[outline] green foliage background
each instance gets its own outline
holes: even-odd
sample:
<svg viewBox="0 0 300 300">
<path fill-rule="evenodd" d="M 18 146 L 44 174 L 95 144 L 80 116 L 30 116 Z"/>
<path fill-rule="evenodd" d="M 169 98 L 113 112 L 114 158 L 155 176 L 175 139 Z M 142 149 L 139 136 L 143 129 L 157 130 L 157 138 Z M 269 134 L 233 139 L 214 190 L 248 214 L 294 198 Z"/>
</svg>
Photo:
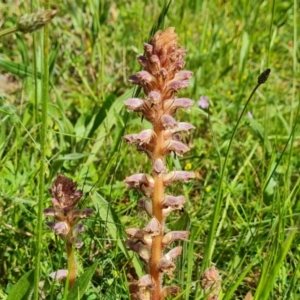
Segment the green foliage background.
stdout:
<svg viewBox="0 0 300 300">
<path fill-rule="evenodd" d="M 151 29 L 157 25 L 160 14 L 163 19 L 163 27 L 175 26 L 181 45 L 188 50 L 185 68 L 194 72 L 189 88 L 179 94 L 196 100 L 191 112 L 179 112 L 177 120 L 191 122 L 197 129 L 183 138 L 192 150 L 182 158 L 169 158 L 169 169 L 190 169 L 196 172 L 196 180 L 191 184 L 173 186 L 170 193 L 188 196 L 185 212 L 170 216 L 168 227 L 191 230 L 190 242 L 184 244 L 184 253 L 178 264 L 177 273 L 173 281 L 183 289 L 177 299 L 205 299 L 200 287 L 200 279 L 208 260 L 203 261 L 206 252 L 212 224 L 216 225 L 216 237 L 211 259 L 222 275 L 222 299 L 244 299 L 249 290 L 256 299 L 300 299 L 299 275 L 299 133 L 299 8 L 296 1 L 226 1 L 184 0 L 172 1 L 166 14 L 162 13 L 165 3 L 161 1 L 130 1 L 76 0 L 49 3 L 60 11 L 50 24 L 50 87 L 48 111 L 47 152 L 47 169 L 43 177 L 48 188 L 58 172 L 73 178 L 85 192 L 84 206 L 96 209 L 93 217 L 85 222 L 84 246 L 79 251 L 77 259 L 81 266 L 80 273 L 96 261 L 98 266 L 84 299 L 128 299 L 128 280 L 141 271 L 141 267 L 124 246 L 125 237 L 124 228 L 141 227 L 146 223 L 146 216 L 137 209 L 138 192 L 127 191 L 123 181 L 125 177 L 137 172 L 151 172 L 147 157 L 124 143 L 122 135 L 139 131 L 148 126 L 146 122 L 141 123 L 140 116 L 126 112 L 122 102 L 131 97 L 134 91 L 127 78 L 139 70 L 135 57 L 143 52 L 143 43 L 149 40 Z M 21 276 L 34 267 L 40 156 L 41 100 L 42 30 L 34 34 L 17 33 L 0 38 L 0 281 L 0 297 L 4 299 Z M 42 242 L 41 277 L 45 299 L 61 299 L 62 286 L 49 280 L 49 273 L 65 267 L 63 243 L 44 227 Z M 14 26 L 21 15 L 44 6 L 42 1 L 0 2 L 0 25 L 2 29 Z M 270 67 L 272 71 L 268 82 L 259 88 L 242 118 L 231 148 L 227 150 L 233 129 L 260 73 Z M 202 94 L 209 97 L 210 107 L 204 111 L 196 104 Z M 218 192 L 221 208 L 217 215 L 217 220 L 213 219 Z M 224 177 L 219 177 L 227 156 Z M 45 207 L 50 205 L 50 197 L 47 192 Z"/>
</svg>

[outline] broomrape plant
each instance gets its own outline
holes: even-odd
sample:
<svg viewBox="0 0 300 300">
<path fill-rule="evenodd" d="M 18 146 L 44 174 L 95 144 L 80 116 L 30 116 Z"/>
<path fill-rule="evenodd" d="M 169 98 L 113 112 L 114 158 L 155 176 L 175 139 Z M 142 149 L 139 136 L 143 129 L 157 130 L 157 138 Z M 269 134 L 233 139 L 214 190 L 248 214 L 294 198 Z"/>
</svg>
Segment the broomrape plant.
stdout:
<svg viewBox="0 0 300 300">
<path fill-rule="evenodd" d="M 138 200 L 138 206 L 145 211 L 151 219 L 143 229 L 130 228 L 126 230 L 129 237 L 127 244 L 130 249 L 138 253 L 139 257 L 146 263 L 147 274 L 136 281 L 131 283 L 129 287 L 132 299 L 151 300 L 161 300 L 168 296 L 176 296 L 179 291 L 179 286 L 163 286 L 163 278 L 164 274 L 171 278 L 176 267 L 174 261 L 182 252 L 182 246 L 170 248 L 172 243 L 179 240 L 186 241 L 189 235 L 188 231 L 166 231 L 165 220 L 172 211 L 182 209 L 186 201 L 185 197 L 181 195 L 171 195 L 167 193 L 166 188 L 176 181 L 189 182 L 194 176 L 194 172 L 167 170 L 166 157 L 172 153 L 177 156 L 181 156 L 190 149 L 183 143 L 179 132 L 188 132 L 195 127 L 187 122 L 178 122 L 173 118 L 179 108 L 187 109 L 192 106 L 194 102 L 187 98 L 177 98 L 177 94 L 180 90 L 188 87 L 192 72 L 183 69 L 185 64 L 184 59 L 186 51 L 177 44 L 177 35 L 171 26 L 164 31 L 158 31 L 149 43 L 144 43 L 144 55 L 139 55 L 137 59 L 143 70 L 129 77 L 131 82 L 142 87 L 145 95 L 144 99 L 134 98 L 126 100 L 125 104 L 130 111 L 141 113 L 143 117 L 152 124 L 152 128 L 144 130 L 137 134 L 131 134 L 124 137 L 129 144 L 136 144 L 138 151 L 145 152 L 151 162 L 152 168 L 151 174 L 139 173 L 126 177 L 125 182 L 129 188 L 139 190 L 147 198 Z"/>
<path fill-rule="evenodd" d="M 77 237 L 83 232 L 84 228 L 82 224 L 78 224 L 80 220 L 89 217 L 93 212 L 93 210 L 89 208 L 85 209 L 77 209 L 76 207 L 80 200 L 83 194 L 82 190 L 77 190 L 77 184 L 70 179 L 59 173 L 58 175 L 49 191 L 52 197 L 52 203 L 53 207 L 46 208 L 44 211 L 44 215 L 48 217 L 53 217 L 58 222 L 46 222 L 47 226 L 57 234 L 65 241 L 68 263 L 68 270 L 59 270 L 56 272 L 50 274 L 51 277 L 61 280 L 67 277 L 69 278 L 69 290 L 74 285 L 76 278 L 76 262 L 74 252 L 74 248 L 79 249 L 84 243 Z"/>
</svg>

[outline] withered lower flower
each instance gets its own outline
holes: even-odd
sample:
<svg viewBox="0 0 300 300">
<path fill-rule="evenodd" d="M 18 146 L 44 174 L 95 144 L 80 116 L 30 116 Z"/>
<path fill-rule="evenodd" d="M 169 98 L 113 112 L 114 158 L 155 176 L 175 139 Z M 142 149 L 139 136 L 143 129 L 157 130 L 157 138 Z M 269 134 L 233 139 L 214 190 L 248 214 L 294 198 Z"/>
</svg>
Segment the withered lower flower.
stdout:
<svg viewBox="0 0 300 300">
<path fill-rule="evenodd" d="M 175 296 L 180 289 L 174 286 L 163 287 L 163 274 L 167 274 L 171 278 L 175 267 L 174 259 L 181 255 L 182 247 L 176 247 L 164 255 L 164 248 L 168 246 L 175 241 L 185 241 L 190 233 L 186 231 L 172 231 L 165 234 L 165 220 L 172 211 L 182 209 L 186 199 L 182 196 L 167 195 L 165 191 L 166 187 L 177 181 L 187 182 L 194 178 L 194 173 L 185 171 L 167 171 L 166 156 L 172 153 L 179 156 L 190 150 L 183 142 L 180 133 L 189 133 L 195 126 L 185 122 L 178 122 L 175 118 L 176 112 L 181 108 L 188 109 L 193 105 L 193 101 L 187 98 L 177 98 L 177 93 L 182 89 L 188 87 L 192 72 L 183 69 L 185 64 L 184 59 L 186 51 L 177 44 L 177 35 L 172 28 L 168 28 L 164 31 L 158 31 L 149 43 L 144 43 L 144 55 L 139 55 L 137 60 L 144 69 L 128 78 L 131 82 L 142 87 L 145 94 L 143 98 L 130 98 L 124 102 L 128 110 L 142 114 L 143 118 L 152 123 L 152 128 L 146 129 L 139 133 L 126 135 L 124 139 L 130 144 L 135 144 L 138 151 L 145 152 L 151 162 L 151 175 L 146 173 L 139 173 L 126 177 L 125 182 L 130 189 L 137 189 L 152 201 L 140 199 L 137 205 L 144 210 L 152 218 L 143 229 L 126 229 L 129 239 L 126 245 L 138 254 L 148 265 L 149 274 L 146 275 L 150 284 L 140 286 L 134 283 L 131 288 L 133 299 L 144 299 L 161 300 L 168 296 Z"/>
<path fill-rule="evenodd" d="M 213 266 L 206 270 L 202 276 L 201 281 L 201 286 L 203 289 L 207 294 L 207 299 L 212 300 L 217 300 L 219 299 L 219 295 L 221 292 L 221 277 L 219 274 L 218 270 Z"/>
</svg>

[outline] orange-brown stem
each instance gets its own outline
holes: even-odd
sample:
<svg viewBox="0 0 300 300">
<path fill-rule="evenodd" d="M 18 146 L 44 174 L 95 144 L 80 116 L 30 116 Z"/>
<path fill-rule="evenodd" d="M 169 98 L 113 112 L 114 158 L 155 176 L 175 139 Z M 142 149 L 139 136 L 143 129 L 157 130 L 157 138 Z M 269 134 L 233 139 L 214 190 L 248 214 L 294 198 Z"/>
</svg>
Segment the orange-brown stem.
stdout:
<svg viewBox="0 0 300 300">
<path fill-rule="evenodd" d="M 68 276 L 69 280 L 68 289 L 70 290 L 74 284 L 76 279 L 76 262 L 74 252 L 74 250 L 72 246 L 67 244 L 67 248 L 68 266 Z"/>
<path fill-rule="evenodd" d="M 162 276 L 157 267 L 159 262 L 163 255 L 162 242 L 163 235 L 164 221 L 162 214 L 162 209 L 161 205 L 164 193 L 163 179 L 156 174 L 153 174 L 154 180 L 154 192 L 152 202 L 153 212 L 153 216 L 157 219 L 161 226 L 161 230 L 159 235 L 154 237 L 152 241 L 151 257 L 150 268 L 150 273 L 153 279 L 155 287 L 152 291 L 151 300 L 160 300 L 160 297 L 162 285 Z M 161 158 L 160 152 L 163 146 L 163 137 L 162 132 L 159 128 L 155 130 L 157 137 L 157 141 L 153 163 L 156 159 Z"/>
</svg>

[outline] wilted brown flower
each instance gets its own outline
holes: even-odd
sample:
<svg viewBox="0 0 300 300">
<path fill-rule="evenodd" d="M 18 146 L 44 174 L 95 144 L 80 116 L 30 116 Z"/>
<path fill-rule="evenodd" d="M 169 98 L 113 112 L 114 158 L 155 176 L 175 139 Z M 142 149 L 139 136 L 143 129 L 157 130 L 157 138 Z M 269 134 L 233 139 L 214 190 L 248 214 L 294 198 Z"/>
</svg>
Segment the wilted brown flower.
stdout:
<svg viewBox="0 0 300 300">
<path fill-rule="evenodd" d="M 219 295 L 221 291 L 221 278 L 217 269 L 213 266 L 212 267 L 206 270 L 202 276 L 202 278 L 201 285 L 204 290 L 204 291 L 208 293 L 207 298 L 209 300 L 217 300 L 219 299 Z"/>
</svg>

